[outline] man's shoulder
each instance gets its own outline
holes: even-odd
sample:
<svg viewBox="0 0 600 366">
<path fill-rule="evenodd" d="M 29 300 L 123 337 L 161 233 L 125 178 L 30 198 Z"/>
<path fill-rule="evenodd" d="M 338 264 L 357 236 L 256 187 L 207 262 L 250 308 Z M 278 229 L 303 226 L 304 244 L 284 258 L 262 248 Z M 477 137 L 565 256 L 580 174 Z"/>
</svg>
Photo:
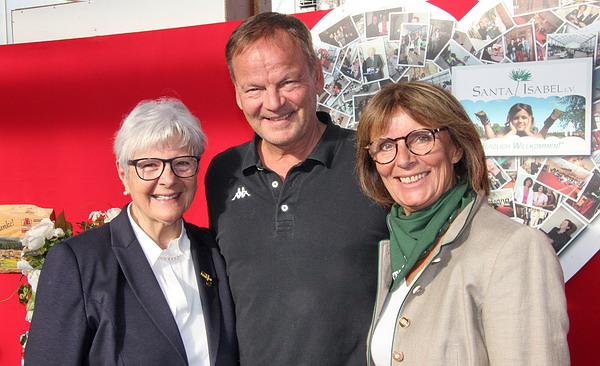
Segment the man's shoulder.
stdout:
<svg viewBox="0 0 600 366">
<path fill-rule="evenodd" d="M 253 141 L 249 141 L 242 144 L 228 148 L 214 156 L 209 165 L 207 171 L 207 177 L 211 177 L 216 175 L 231 174 L 236 171 L 241 171 L 241 166 L 246 155 Z"/>
<path fill-rule="evenodd" d="M 243 159 L 248 149 L 251 145 L 253 141 L 251 140 L 246 142 L 229 148 L 215 155 L 211 162 L 211 165 L 216 164 L 221 164 L 229 162 Z"/>
<path fill-rule="evenodd" d="M 354 130 L 346 129 L 334 124 L 329 127 L 333 130 L 332 131 L 331 135 L 333 139 L 339 142 L 339 149 L 344 150 L 351 150 L 350 156 L 353 156 L 355 149 L 356 133 Z M 344 154 L 348 156 L 348 153 Z"/>
</svg>

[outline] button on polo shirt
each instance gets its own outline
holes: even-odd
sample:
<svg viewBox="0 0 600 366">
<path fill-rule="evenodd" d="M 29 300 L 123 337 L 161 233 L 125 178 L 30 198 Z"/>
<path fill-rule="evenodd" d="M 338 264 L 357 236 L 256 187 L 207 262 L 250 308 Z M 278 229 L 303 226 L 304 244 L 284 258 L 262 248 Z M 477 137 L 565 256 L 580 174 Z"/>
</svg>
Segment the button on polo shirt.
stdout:
<svg viewBox="0 0 600 366">
<path fill-rule="evenodd" d="M 377 242 L 388 236 L 385 220 L 386 212 L 367 199 L 360 191 L 354 173 L 354 133 L 325 121 L 327 126 L 320 141 L 308 158 L 291 169 L 283 181 L 260 162 L 255 146 L 260 138 L 225 151 L 214 158 L 206 174 L 206 191 L 211 227 L 215 231 L 219 247 L 226 261 L 233 298 L 236 304 L 236 317 L 241 363 L 245 365 L 309 365 L 364 364 L 364 352 L 376 288 Z"/>
</svg>

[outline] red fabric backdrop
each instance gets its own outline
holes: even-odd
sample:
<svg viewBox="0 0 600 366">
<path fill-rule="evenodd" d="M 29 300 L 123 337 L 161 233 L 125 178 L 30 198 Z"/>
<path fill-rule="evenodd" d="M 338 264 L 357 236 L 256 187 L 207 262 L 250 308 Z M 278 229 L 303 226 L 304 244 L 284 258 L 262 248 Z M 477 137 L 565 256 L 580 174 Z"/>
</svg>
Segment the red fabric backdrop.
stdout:
<svg viewBox="0 0 600 366">
<path fill-rule="evenodd" d="M 0 47 L 0 157 L 4 172 L 0 181 L 0 204 L 31 203 L 59 211 L 64 209 L 69 220 L 75 222 L 85 219 L 90 211 L 122 206 L 126 201 L 116 174 L 111 148 L 112 137 L 124 115 L 140 100 L 166 95 L 180 98 L 200 119 L 209 139 L 208 149 L 203 159 L 201 171 L 202 178 L 208 162 L 216 153 L 251 137 L 251 131 L 237 107 L 225 63 L 223 52 L 227 38 L 238 22 L 219 24 L 140 33 Z M 592 295 L 600 289 L 600 256 L 596 257 L 567 284 L 571 330 L 569 338 L 574 365 L 590 365 L 595 359 L 594 331 L 600 328 L 599 298 Z M 0 303 L 0 365 L 18 365 L 20 356 L 18 337 L 26 328 L 24 307 L 14 298 Z M 194 204 L 185 216 L 188 220 L 201 225 L 207 224 L 204 190 L 200 189 Z M 20 276 L 16 274 L 0 275 L 0 299 L 4 299 L 16 289 Z M 323 15 L 323 11 L 298 16 L 311 28 Z"/>
</svg>

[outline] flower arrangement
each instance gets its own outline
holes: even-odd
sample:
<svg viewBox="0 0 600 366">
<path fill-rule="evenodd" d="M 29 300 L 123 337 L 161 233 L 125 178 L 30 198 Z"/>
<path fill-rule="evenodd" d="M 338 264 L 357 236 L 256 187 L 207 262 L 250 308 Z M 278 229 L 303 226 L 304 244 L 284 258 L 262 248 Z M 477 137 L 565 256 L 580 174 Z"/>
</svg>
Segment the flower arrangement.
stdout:
<svg viewBox="0 0 600 366">
<path fill-rule="evenodd" d="M 26 320 L 30 322 L 35 308 L 35 298 L 38 282 L 45 259 L 48 252 L 53 246 L 74 235 L 71 223 L 66 220 L 63 212 L 53 221 L 47 218 L 42 219 L 40 223 L 28 230 L 21 239 L 23 247 L 21 254 L 21 258 L 17 263 L 17 267 L 27 279 L 27 283 L 21 284 L 18 289 L 19 301 L 26 305 Z M 78 223 L 82 232 L 102 225 L 109 222 L 120 213 L 120 209 L 116 208 L 112 208 L 104 212 L 102 211 L 94 211 L 90 213 L 88 220 Z M 26 341 L 26 333 L 21 338 L 21 344 L 24 345 Z"/>
</svg>

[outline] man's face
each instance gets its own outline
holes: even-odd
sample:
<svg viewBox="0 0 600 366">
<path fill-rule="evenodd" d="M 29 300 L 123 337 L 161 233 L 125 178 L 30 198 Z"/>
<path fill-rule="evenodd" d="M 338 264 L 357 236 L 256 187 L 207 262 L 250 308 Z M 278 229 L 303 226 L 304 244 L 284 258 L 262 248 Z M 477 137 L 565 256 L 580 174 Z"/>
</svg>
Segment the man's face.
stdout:
<svg viewBox="0 0 600 366">
<path fill-rule="evenodd" d="M 310 132 L 317 127 L 318 121 L 316 117 L 316 97 L 323 89 L 323 78 L 319 65 L 314 65 L 314 73 L 311 69 L 299 46 L 285 34 L 279 33 L 271 39 L 261 39 L 250 45 L 240 54 L 233 57 L 232 62 L 237 104 L 242 110 L 254 131 L 262 138 L 263 142 L 283 150 L 293 150 L 306 144 L 310 139 Z"/>
</svg>

